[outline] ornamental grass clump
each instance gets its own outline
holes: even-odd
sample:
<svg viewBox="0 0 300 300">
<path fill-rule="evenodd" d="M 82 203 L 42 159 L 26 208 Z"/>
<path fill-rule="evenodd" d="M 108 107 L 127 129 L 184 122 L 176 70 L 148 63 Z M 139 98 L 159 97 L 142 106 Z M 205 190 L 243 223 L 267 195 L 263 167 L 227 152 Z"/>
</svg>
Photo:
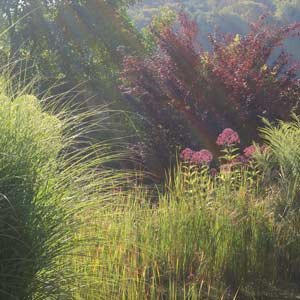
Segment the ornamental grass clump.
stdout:
<svg viewBox="0 0 300 300">
<path fill-rule="evenodd" d="M 101 113 L 75 113 L 65 105 L 57 113 L 57 106 L 48 106 L 34 96 L 21 94 L 14 97 L 5 95 L 4 89 L 1 85 L 0 100 L 0 262 L 0 299 L 11 300 L 32 300 L 71 299 L 73 290 L 81 287 L 81 283 L 74 284 L 76 276 L 82 275 L 73 268 L 69 258 L 75 259 L 79 244 L 84 248 L 89 241 L 75 239 L 76 231 L 82 225 L 77 216 L 79 212 L 87 214 L 93 206 L 102 207 L 111 202 L 120 185 L 120 181 L 125 181 L 126 176 L 119 176 L 119 172 L 103 166 L 120 156 L 108 153 L 109 146 L 102 144 L 89 146 L 89 142 L 86 137 L 89 131 L 95 129 L 94 125 L 88 123 L 94 115 L 101 117 Z"/>
<path fill-rule="evenodd" d="M 63 140 L 62 131 L 64 127 L 59 118 L 42 111 L 37 99 L 33 96 L 18 96 L 14 100 L 1 93 L 0 98 L 0 188 L 1 195 L 0 200 L 0 243 L 1 247 L 0 254 L 0 294 L 2 299 L 29 299 L 34 283 L 38 284 L 38 280 L 43 280 L 36 274 L 51 261 L 51 255 L 49 251 L 52 246 L 58 250 L 61 248 L 57 242 L 63 238 L 57 231 L 63 218 L 62 213 L 62 208 L 56 203 L 54 186 L 58 183 L 55 180 L 56 159 L 63 147 Z M 52 234 L 57 234 L 56 241 L 50 239 Z M 49 276 L 48 281 L 51 286 L 54 278 Z"/>
<path fill-rule="evenodd" d="M 286 122 L 280 121 L 274 124 L 264 120 L 266 126 L 260 129 L 261 136 L 265 141 L 267 146 L 263 147 L 262 151 L 255 152 L 254 156 L 264 175 L 265 186 L 269 186 L 269 192 L 277 192 L 280 196 L 280 200 L 273 204 L 278 208 L 278 213 L 281 217 L 289 215 L 299 215 L 300 205 L 300 179 L 299 175 L 300 165 L 300 145 L 299 141 L 300 135 L 300 121 L 299 116 L 293 114 L 291 122 Z"/>
<path fill-rule="evenodd" d="M 75 184 L 70 185 L 74 191 L 67 194 L 72 195 L 71 208 L 80 199 L 80 210 L 73 208 L 77 214 L 71 218 L 80 224 L 72 227 L 76 242 L 66 255 L 60 255 L 58 270 L 67 269 L 69 276 L 64 277 L 68 282 L 60 280 L 59 284 L 71 293 L 65 299 L 95 300 L 102 299 L 156 300 L 247 299 L 262 298 L 274 288 L 275 292 L 270 298 L 275 295 L 282 299 L 279 288 L 281 284 L 295 283 L 299 275 L 299 250 L 297 246 L 297 234 L 299 230 L 297 223 L 276 223 L 273 211 L 269 205 L 270 199 L 260 188 L 260 180 L 248 173 L 246 167 L 238 168 L 241 180 L 235 177 L 237 173 L 211 175 L 215 170 L 206 164 L 194 165 L 188 161 L 181 164 L 170 174 L 163 193 L 158 192 L 155 205 L 152 201 L 152 191 L 138 186 L 125 189 L 117 189 L 116 178 L 104 175 L 103 171 L 91 174 L 90 178 L 94 180 L 93 189 L 89 188 L 88 180 L 82 181 L 82 170 L 77 173 Z M 113 181 L 116 193 L 109 192 Z M 81 192 L 87 188 L 88 194 Z M 119 187 L 123 183 L 118 179 Z"/>
</svg>

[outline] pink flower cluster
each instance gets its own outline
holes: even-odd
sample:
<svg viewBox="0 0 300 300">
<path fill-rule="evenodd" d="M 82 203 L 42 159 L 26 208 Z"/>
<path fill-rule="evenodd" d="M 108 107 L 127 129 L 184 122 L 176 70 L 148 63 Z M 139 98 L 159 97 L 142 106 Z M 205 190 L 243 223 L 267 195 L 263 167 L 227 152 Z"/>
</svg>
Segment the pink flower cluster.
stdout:
<svg viewBox="0 0 300 300">
<path fill-rule="evenodd" d="M 209 165 L 211 162 L 213 158 L 213 156 L 211 152 L 209 150 L 203 149 L 203 150 L 195 152 L 192 157 L 191 160 L 192 163 L 198 165 L 205 165 L 203 164 Z"/>
<path fill-rule="evenodd" d="M 213 155 L 212 154 L 209 150 L 203 149 L 199 151 L 194 151 L 189 148 L 185 148 L 180 154 L 180 159 L 186 162 L 188 162 L 197 165 L 209 165 L 213 159 Z"/>
<path fill-rule="evenodd" d="M 254 145 L 250 145 L 252 146 L 247 147 L 243 150 L 244 154 L 247 158 L 249 158 L 253 156 L 257 150 L 257 149 Z"/>
<path fill-rule="evenodd" d="M 231 171 L 233 167 L 240 166 L 246 166 L 253 160 L 255 152 L 259 151 L 263 153 L 269 149 L 267 145 L 263 145 L 259 147 L 252 145 L 247 147 L 243 150 L 243 154 L 237 156 L 233 159 L 225 164 L 220 166 L 220 171 Z M 195 165 L 204 165 L 209 166 L 213 159 L 213 155 L 209 150 L 203 149 L 199 151 L 194 151 L 189 148 L 185 148 L 180 154 L 180 159 L 185 162 Z M 240 143 L 240 138 L 237 132 L 229 128 L 225 128 L 222 132 L 217 139 L 216 144 L 221 146 L 230 147 Z M 218 172 L 216 168 L 211 168 L 210 172 L 211 176 L 215 176 Z"/>
<path fill-rule="evenodd" d="M 189 148 L 185 148 L 180 154 L 180 159 L 186 162 L 189 162 L 191 159 L 194 153 L 194 151 Z"/>
<path fill-rule="evenodd" d="M 259 151 L 262 153 L 266 152 L 268 150 L 268 146 L 264 145 L 257 147 L 253 145 L 246 147 L 243 151 L 243 155 L 240 155 L 238 156 L 229 163 L 235 164 L 239 164 L 246 165 L 253 159 L 254 154 L 258 151 Z"/>
<path fill-rule="evenodd" d="M 253 145 L 250 146 L 245 148 L 243 151 L 244 152 L 244 156 L 246 156 L 248 158 L 252 158 L 254 154 L 258 151 L 262 152 L 260 153 L 264 153 L 268 150 L 268 146 L 264 144 L 262 146 L 258 147 L 257 147 Z"/>
<path fill-rule="evenodd" d="M 221 146 L 228 146 L 241 143 L 240 142 L 240 138 L 237 132 L 236 132 L 230 128 L 227 128 L 222 131 L 222 132 L 218 137 L 216 143 Z"/>
</svg>

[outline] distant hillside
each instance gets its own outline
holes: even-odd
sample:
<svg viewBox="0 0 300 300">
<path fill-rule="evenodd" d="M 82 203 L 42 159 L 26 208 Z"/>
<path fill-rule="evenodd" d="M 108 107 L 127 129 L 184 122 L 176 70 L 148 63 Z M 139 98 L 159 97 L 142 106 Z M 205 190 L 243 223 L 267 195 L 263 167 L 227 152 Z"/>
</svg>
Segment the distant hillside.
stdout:
<svg viewBox="0 0 300 300">
<path fill-rule="evenodd" d="M 208 32 L 212 32 L 218 29 L 224 32 L 228 32 L 244 34 L 248 31 L 248 24 L 256 19 L 261 15 L 266 13 L 271 15 L 274 22 L 282 24 L 300 22 L 300 0 L 222 0 L 145 0 L 130 8 L 129 14 L 139 29 L 150 23 L 153 16 L 159 14 L 162 6 L 167 6 L 177 11 L 185 11 L 194 19 L 198 22 L 201 33 L 205 36 Z M 295 40 L 289 43 L 288 47 L 290 52 L 295 55 L 300 55 L 300 42 Z"/>
</svg>

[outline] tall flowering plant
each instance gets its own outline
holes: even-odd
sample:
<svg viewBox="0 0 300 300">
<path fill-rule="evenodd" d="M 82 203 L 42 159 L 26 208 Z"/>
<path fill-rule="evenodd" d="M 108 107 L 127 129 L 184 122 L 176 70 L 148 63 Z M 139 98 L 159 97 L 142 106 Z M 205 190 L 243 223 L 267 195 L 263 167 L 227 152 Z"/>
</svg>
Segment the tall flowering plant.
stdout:
<svg viewBox="0 0 300 300">
<path fill-rule="evenodd" d="M 219 163 L 219 167 L 220 173 L 230 173 L 234 176 L 239 175 L 241 169 L 246 170 L 249 177 L 253 177 L 255 173 L 255 157 L 257 152 L 263 153 L 269 149 L 266 145 L 259 146 L 257 145 L 250 145 L 241 151 L 239 147 L 240 141 L 240 137 L 237 132 L 230 128 L 226 128 L 217 136 L 216 144 L 221 148 L 222 156 L 216 157 Z M 204 149 L 197 151 L 195 151 L 189 148 L 185 148 L 180 153 L 179 157 L 189 171 L 192 170 L 209 170 L 212 177 L 217 177 L 219 173 L 213 162 L 214 157 L 210 150 Z"/>
<path fill-rule="evenodd" d="M 199 189 L 199 193 L 200 192 L 206 193 L 208 189 L 209 190 L 211 186 L 210 167 L 213 160 L 213 155 L 208 149 L 203 149 L 198 151 L 194 151 L 189 148 L 185 148 L 180 154 L 179 156 L 183 163 L 182 169 L 183 181 L 185 185 L 186 190 L 188 194 L 187 197 L 193 194 L 195 188 Z"/>
<path fill-rule="evenodd" d="M 227 161 L 230 162 L 237 158 L 238 156 L 237 152 L 238 150 L 237 145 L 240 144 L 240 138 L 238 133 L 232 129 L 230 128 L 225 128 L 219 135 L 216 142 L 217 145 L 223 147 L 222 151 L 225 155 L 219 158 L 223 158 Z"/>
</svg>

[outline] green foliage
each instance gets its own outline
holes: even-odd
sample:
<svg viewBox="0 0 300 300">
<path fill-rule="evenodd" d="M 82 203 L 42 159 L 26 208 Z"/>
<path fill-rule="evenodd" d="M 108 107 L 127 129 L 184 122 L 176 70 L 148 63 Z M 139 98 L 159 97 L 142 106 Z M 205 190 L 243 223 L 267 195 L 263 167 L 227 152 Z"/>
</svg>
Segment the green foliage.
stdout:
<svg viewBox="0 0 300 300">
<path fill-rule="evenodd" d="M 101 130 L 89 134 L 101 141 L 115 138 L 124 137 L 124 140 L 136 142 L 139 132 L 140 122 L 135 115 L 136 110 L 126 98 L 121 96 L 119 75 L 124 55 L 129 54 L 144 55 L 144 46 L 141 36 L 134 27 L 126 14 L 126 6 L 131 5 L 136 1 L 126 0 L 117 0 L 105 1 L 101 0 L 77 1 L 68 1 L 16 0 L 10 1 L 2 0 L 0 4 L 0 26 L 5 30 L 1 36 L 1 65 L 11 65 L 11 79 L 13 88 L 18 86 L 20 79 L 26 83 L 36 82 L 36 93 L 48 98 L 48 102 L 60 102 L 76 101 L 80 107 L 90 112 L 101 106 L 114 111 L 128 111 L 127 115 L 119 113 L 110 113 L 109 130 Z M 102 123 L 103 128 L 109 125 Z"/>
<path fill-rule="evenodd" d="M 126 52 L 142 53 L 143 48 L 138 36 L 125 13 L 124 8 L 135 1 L 54 1 L 14 0 L 14 1 L 0 1 L 1 19 L 0 24 L 11 29 L 3 36 L 8 46 L 11 60 L 21 61 L 26 60 L 27 66 L 36 66 L 32 69 L 26 68 L 26 80 L 30 81 L 38 73 L 40 77 L 40 91 L 45 92 L 52 88 L 54 93 L 64 92 L 80 84 L 82 90 L 87 89 L 85 98 L 93 97 L 93 101 L 88 102 L 89 106 L 116 101 L 121 98 L 118 88 L 118 73 L 123 54 L 119 52 L 119 47 L 124 47 Z M 19 70 L 17 65 L 15 72 Z M 119 107 L 123 104 L 119 102 Z"/>
<path fill-rule="evenodd" d="M 22 81 L 30 80 L 38 70 L 44 81 L 40 87 L 43 93 L 53 84 L 63 81 L 68 83 L 55 91 L 62 92 L 72 85 L 87 81 L 88 94 L 98 93 L 96 104 L 120 97 L 117 87 L 122 55 L 116 48 L 143 56 L 144 48 L 123 10 L 135 1 L 70 1 L 15 1 L 0 1 L 2 25 L 9 25 L 13 28 L 3 37 L 4 57 L 7 51 L 5 42 L 12 58 L 17 52 L 19 60 L 12 72 L 16 79 L 0 81 L 0 298 L 7 300 L 55 300 L 59 299 L 94 300 L 180 300 L 261 298 L 265 296 L 283 298 L 287 293 L 281 294 L 280 287 L 298 283 L 300 278 L 300 219 L 299 215 L 300 119 L 295 116 L 293 122 L 280 122 L 276 126 L 268 123 L 261 133 L 269 148 L 256 154 L 257 164 L 222 171 L 213 177 L 205 166 L 201 168 L 179 165 L 167 175 L 168 181 L 162 193 L 137 185 L 130 172 L 109 169 L 108 165 L 115 161 L 120 161 L 121 153 L 111 154 L 111 145 L 95 144 L 86 137 L 99 128 L 90 120 L 102 119 L 99 110 L 88 113 L 75 112 L 67 105 L 46 105 L 44 100 L 26 94 L 31 84 L 22 89 Z M 206 19 L 205 28 L 210 31 L 216 19 L 230 30 L 239 30 L 240 21 L 260 14 L 264 7 L 273 7 L 272 1 L 211 1 L 190 2 L 190 11 Z M 153 28 L 158 31 L 166 24 L 171 24 L 174 18 L 173 9 L 166 9 L 152 21 Z M 296 7 L 297 1 L 291 1 L 285 6 L 280 0 L 276 4 L 278 16 L 290 16 Z M 154 35 L 144 30 L 146 49 L 152 51 Z M 27 69 L 22 79 L 16 75 L 24 62 L 31 66 L 37 63 L 37 69 Z M 236 149 L 226 149 L 223 159 L 228 162 L 236 158 Z"/>
<path fill-rule="evenodd" d="M 159 14 L 154 16 L 149 27 L 146 27 L 142 29 L 142 34 L 144 39 L 145 49 L 148 53 L 154 50 L 156 46 L 155 39 L 155 32 L 158 33 L 166 27 L 171 27 L 175 21 L 177 16 L 176 12 L 169 7 L 165 6 L 160 8 Z"/>
</svg>

